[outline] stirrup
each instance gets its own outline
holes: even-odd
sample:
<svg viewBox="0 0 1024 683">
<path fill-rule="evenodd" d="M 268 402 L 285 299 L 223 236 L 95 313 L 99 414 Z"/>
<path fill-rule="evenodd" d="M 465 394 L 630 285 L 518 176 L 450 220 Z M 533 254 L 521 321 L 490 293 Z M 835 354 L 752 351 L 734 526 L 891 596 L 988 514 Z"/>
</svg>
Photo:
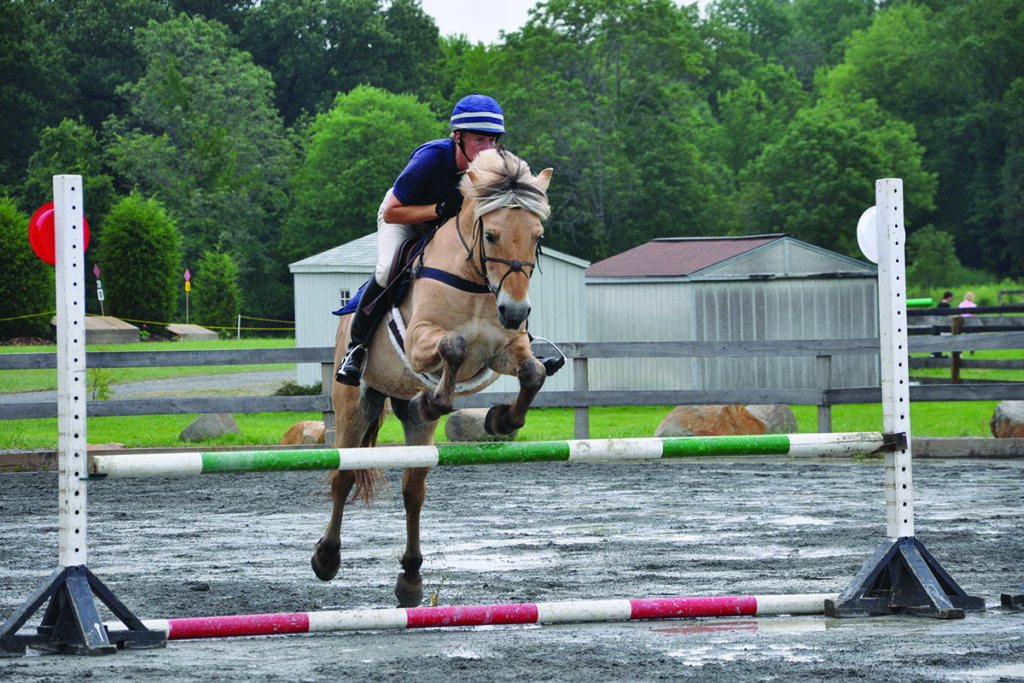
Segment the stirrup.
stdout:
<svg viewBox="0 0 1024 683">
<path fill-rule="evenodd" d="M 546 376 L 552 376 L 565 365 L 566 358 L 563 352 L 552 342 L 546 338 L 538 337 L 533 337 L 530 342 L 531 350 L 535 356 L 543 365 L 545 369 Z M 540 355 L 535 351 L 533 351 L 533 345 L 538 342 L 542 345 L 546 345 L 553 349 L 556 355 Z"/>
<path fill-rule="evenodd" d="M 336 371 L 335 379 L 340 383 L 350 386 L 358 386 L 360 382 L 363 367 L 366 355 L 366 348 L 362 345 L 358 345 L 349 349 Z"/>
</svg>

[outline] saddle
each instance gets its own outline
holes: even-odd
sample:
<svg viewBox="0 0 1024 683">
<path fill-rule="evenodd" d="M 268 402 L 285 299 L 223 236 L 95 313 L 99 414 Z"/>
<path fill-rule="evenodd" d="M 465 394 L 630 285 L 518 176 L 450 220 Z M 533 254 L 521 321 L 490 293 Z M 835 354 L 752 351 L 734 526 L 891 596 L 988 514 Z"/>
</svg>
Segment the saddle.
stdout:
<svg viewBox="0 0 1024 683">
<path fill-rule="evenodd" d="M 387 307 L 397 306 L 405 295 L 409 284 L 414 277 L 413 270 L 413 264 L 417 257 L 421 255 L 423 250 L 434 234 L 435 230 L 429 230 L 424 235 L 406 240 L 399 248 L 394 255 L 389 273 L 388 281 L 385 286 L 385 293 L 378 299 L 372 302 L 367 302 L 364 308 L 368 314 L 378 306 Z M 354 313 L 360 300 L 368 281 L 359 287 L 359 291 L 341 308 L 332 313 L 339 316 Z"/>
<path fill-rule="evenodd" d="M 376 300 L 365 304 L 363 311 L 369 314 L 380 305 L 386 309 L 398 306 L 404 297 L 412 280 L 416 278 L 424 278 L 433 279 L 466 292 L 483 294 L 492 291 L 486 284 L 475 283 L 445 271 L 426 266 L 422 262 L 423 251 L 436 232 L 435 228 L 416 238 L 411 238 L 402 243 L 393 258 L 384 294 Z M 367 283 L 364 283 L 355 295 L 340 309 L 333 311 L 334 315 L 344 315 L 354 313 Z"/>
</svg>

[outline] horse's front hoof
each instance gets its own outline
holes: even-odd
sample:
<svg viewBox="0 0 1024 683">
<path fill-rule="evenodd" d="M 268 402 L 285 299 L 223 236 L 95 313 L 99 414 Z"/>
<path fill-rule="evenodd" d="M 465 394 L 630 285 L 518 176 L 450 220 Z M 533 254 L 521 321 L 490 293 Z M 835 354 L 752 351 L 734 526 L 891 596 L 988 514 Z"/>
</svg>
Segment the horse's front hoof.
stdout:
<svg viewBox="0 0 1024 683">
<path fill-rule="evenodd" d="M 451 412 L 451 406 L 447 407 L 436 405 L 433 401 L 431 396 L 426 391 L 422 391 L 409 401 L 408 416 L 411 422 L 418 426 L 426 425 L 438 421 L 442 415 L 447 414 Z"/>
<path fill-rule="evenodd" d="M 332 580 L 339 570 L 340 564 L 340 544 L 326 543 L 322 538 L 317 543 L 311 559 L 311 565 L 314 572 L 319 579 L 323 581 L 328 581 Z"/>
<path fill-rule="evenodd" d="M 508 404 L 500 404 L 490 407 L 485 415 L 484 426 L 486 432 L 491 436 L 497 437 L 504 436 L 511 434 L 524 426 L 525 422 L 521 423 L 517 425 L 512 423 L 510 416 L 510 409 Z"/>
<path fill-rule="evenodd" d="M 416 607 L 421 604 L 423 596 L 422 577 L 418 575 L 414 580 L 410 580 L 404 572 L 398 575 L 395 587 L 395 594 L 400 607 Z"/>
</svg>

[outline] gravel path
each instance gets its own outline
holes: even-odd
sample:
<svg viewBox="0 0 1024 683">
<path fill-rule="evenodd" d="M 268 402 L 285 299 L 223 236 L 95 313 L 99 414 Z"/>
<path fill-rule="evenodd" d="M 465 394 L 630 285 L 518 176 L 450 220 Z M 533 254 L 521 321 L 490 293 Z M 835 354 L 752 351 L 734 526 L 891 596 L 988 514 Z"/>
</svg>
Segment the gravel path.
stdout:
<svg viewBox="0 0 1024 683">
<path fill-rule="evenodd" d="M 244 389 L 247 395 L 257 396 L 273 394 L 284 382 L 295 381 L 295 370 L 277 370 L 273 371 L 245 372 L 219 374 L 124 383 L 111 385 L 111 399 L 170 397 L 196 394 L 208 395 L 211 390 L 224 391 L 239 391 Z M 57 401 L 57 390 L 18 393 L 0 393 L 0 403 L 41 402 Z"/>
</svg>

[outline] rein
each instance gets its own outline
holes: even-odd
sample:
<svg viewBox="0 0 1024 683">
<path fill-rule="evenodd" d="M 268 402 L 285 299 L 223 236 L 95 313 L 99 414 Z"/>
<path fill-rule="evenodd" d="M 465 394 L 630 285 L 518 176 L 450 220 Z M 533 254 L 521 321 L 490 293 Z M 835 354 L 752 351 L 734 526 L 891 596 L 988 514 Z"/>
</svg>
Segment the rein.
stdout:
<svg viewBox="0 0 1024 683">
<path fill-rule="evenodd" d="M 475 270 L 491 293 L 497 298 L 499 292 L 506 278 L 514 272 L 523 273 L 530 280 L 536 267 L 536 262 L 525 262 L 517 260 L 510 260 L 493 257 L 487 255 L 484 248 L 484 226 L 483 215 L 478 218 L 474 227 L 475 238 L 474 243 L 479 245 L 479 262 L 473 260 L 474 255 L 472 246 L 466 240 L 461 231 L 460 220 L 462 214 L 457 214 L 455 227 L 460 240 L 467 252 L 467 261 L 472 261 Z M 508 268 L 496 287 L 491 287 L 490 281 L 486 274 L 486 267 L 488 262 L 505 264 Z M 523 209 L 518 203 L 504 205 L 499 208 L 518 209 Z M 538 243 L 537 250 L 538 257 L 541 251 Z M 530 270 L 529 274 L 524 270 L 527 266 Z"/>
</svg>

